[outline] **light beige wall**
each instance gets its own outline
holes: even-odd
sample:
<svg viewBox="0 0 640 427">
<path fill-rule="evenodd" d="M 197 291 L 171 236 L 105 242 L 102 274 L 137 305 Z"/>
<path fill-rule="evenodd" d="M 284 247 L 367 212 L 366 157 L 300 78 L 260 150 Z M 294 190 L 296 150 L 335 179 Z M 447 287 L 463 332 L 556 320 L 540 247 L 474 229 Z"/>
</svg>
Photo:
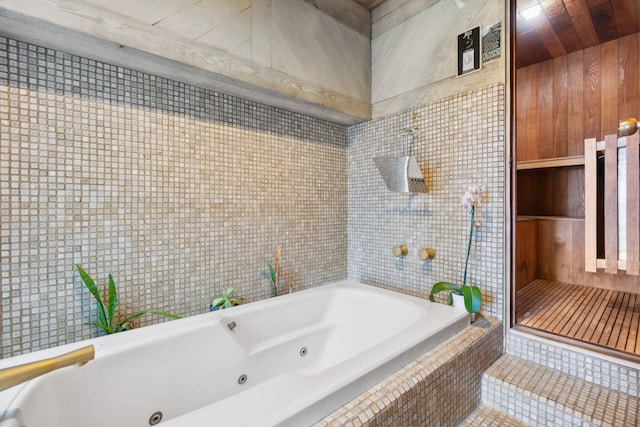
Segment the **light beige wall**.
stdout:
<svg viewBox="0 0 640 427">
<path fill-rule="evenodd" d="M 505 82 L 505 4 L 503 0 L 410 0 L 388 0 L 372 12 L 372 113 L 374 118 L 383 117 L 416 106 L 429 103 L 459 93 L 463 93 L 490 84 Z M 477 26 L 482 29 L 502 21 L 502 54 L 500 59 L 485 63 L 480 71 L 457 77 L 457 35 Z"/>
<path fill-rule="evenodd" d="M 204 1 L 106 0 L 9 0 L 0 2 L 0 34 L 79 55 L 184 82 L 345 124 L 357 123 L 370 118 L 370 64 L 369 11 L 351 0 L 324 0 L 320 2 L 301 0 L 208 0 Z"/>
</svg>

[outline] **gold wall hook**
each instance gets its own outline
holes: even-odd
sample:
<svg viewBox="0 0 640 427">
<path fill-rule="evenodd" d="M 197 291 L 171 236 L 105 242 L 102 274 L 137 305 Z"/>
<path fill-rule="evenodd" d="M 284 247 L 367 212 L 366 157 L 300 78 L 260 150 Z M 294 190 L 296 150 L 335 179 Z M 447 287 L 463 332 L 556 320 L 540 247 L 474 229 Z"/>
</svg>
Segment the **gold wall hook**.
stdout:
<svg viewBox="0 0 640 427">
<path fill-rule="evenodd" d="M 418 251 L 418 255 L 419 259 L 424 260 L 422 261 L 429 260 L 435 258 L 436 253 L 434 249 L 432 248 L 423 248 Z"/>
<path fill-rule="evenodd" d="M 392 248 L 393 255 L 396 257 L 406 256 L 408 253 L 408 247 L 405 245 L 400 245 Z"/>
</svg>

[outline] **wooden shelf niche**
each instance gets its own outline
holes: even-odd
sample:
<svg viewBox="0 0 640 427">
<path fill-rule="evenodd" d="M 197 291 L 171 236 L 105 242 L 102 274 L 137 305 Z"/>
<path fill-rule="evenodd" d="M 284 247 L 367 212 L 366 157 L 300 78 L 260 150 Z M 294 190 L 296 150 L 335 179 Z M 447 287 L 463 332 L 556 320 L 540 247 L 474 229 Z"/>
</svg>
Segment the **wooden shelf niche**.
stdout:
<svg viewBox="0 0 640 427">
<path fill-rule="evenodd" d="M 517 180 L 518 215 L 533 216 L 546 216 L 577 218 L 584 218 L 584 156 L 575 156 L 522 162 L 518 162 L 517 167 L 518 171 Z"/>
<path fill-rule="evenodd" d="M 584 279 L 584 156 L 575 156 L 523 161 L 517 163 L 517 188 L 518 218 L 516 226 L 516 291 L 538 279 L 556 280 L 574 284 Z"/>
</svg>

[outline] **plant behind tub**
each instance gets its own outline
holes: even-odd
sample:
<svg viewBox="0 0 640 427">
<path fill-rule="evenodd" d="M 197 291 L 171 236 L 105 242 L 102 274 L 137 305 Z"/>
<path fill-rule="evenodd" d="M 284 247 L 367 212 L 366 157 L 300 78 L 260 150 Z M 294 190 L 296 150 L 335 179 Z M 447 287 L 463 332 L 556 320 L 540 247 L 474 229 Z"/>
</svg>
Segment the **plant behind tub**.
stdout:
<svg viewBox="0 0 640 427">
<path fill-rule="evenodd" d="M 281 247 L 277 245 L 275 252 L 275 261 L 274 265 L 267 261 L 267 263 L 269 270 L 269 276 L 271 281 L 272 291 L 272 296 L 279 296 L 279 278 L 280 274 L 279 265 L 279 260 L 281 251 Z M 289 288 L 288 293 L 292 293 L 295 287 L 295 282 L 292 278 L 289 284 Z"/>
<path fill-rule="evenodd" d="M 242 304 L 244 302 L 242 298 L 232 298 L 231 294 L 234 290 L 234 288 L 230 287 L 223 291 L 222 297 L 216 298 L 212 301 L 211 306 L 211 311 L 215 311 L 219 309 L 229 308 L 233 306 Z"/>
<path fill-rule="evenodd" d="M 109 273 L 109 283 L 108 285 L 106 299 L 101 295 L 99 290 L 94 281 L 86 271 L 76 264 L 79 273 L 86 287 L 95 299 L 97 304 L 97 321 L 86 323 L 87 325 L 94 326 L 102 330 L 106 334 L 112 334 L 128 330 L 133 328 L 132 321 L 143 316 L 151 314 L 159 315 L 175 319 L 180 319 L 180 316 L 166 312 L 158 311 L 142 311 L 126 317 L 118 321 L 115 320 L 116 313 L 118 305 L 118 299 L 117 290 L 112 275 Z"/>
<path fill-rule="evenodd" d="M 435 302 L 434 295 L 443 291 L 451 291 L 448 297 L 448 304 L 453 305 L 453 294 L 463 295 L 464 299 L 464 303 L 466 310 L 470 313 L 475 313 L 479 311 L 482 303 L 482 297 L 480 289 L 476 286 L 466 284 L 468 267 L 472 243 L 474 227 L 477 226 L 475 218 L 476 208 L 479 207 L 482 197 L 483 190 L 481 185 L 476 185 L 464 193 L 461 200 L 461 205 L 471 216 L 469 237 L 462 286 L 457 285 L 449 282 L 439 282 L 433 285 L 428 299 Z"/>
</svg>

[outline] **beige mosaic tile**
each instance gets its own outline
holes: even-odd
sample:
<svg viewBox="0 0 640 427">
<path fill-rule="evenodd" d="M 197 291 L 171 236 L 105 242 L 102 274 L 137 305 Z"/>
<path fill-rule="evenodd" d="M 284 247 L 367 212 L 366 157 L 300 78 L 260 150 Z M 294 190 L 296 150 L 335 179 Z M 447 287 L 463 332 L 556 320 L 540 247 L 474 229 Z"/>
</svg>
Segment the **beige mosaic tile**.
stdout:
<svg viewBox="0 0 640 427">
<path fill-rule="evenodd" d="M 506 349 L 509 354 L 568 374 L 598 385 L 636 397 L 640 397 L 640 366 L 636 369 L 631 364 L 626 365 L 618 363 L 611 359 L 606 359 L 592 356 L 565 346 L 559 346 L 547 341 L 541 341 L 524 335 L 509 333 L 506 338 Z"/>
<path fill-rule="evenodd" d="M 347 131 L 346 127 L 143 73 L 0 37 L 0 276 L 1 358 L 78 340 L 96 334 L 84 324 L 95 319 L 94 304 L 75 271 L 74 263 L 80 264 L 103 286 L 111 272 L 120 290 L 121 305 L 128 311 L 154 309 L 189 315 L 206 312 L 211 299 L 229 286 L 237 288 L 234 294 L 252 302 L 272 295 L 266 262 L 273 259 L 276 246 L 282 245 L 281 282 L 295 281 L 297 290 L 346 278 L 347 272 Z M 142 324 L 164 320 L 150 316 L 142 319 Z"/>
<path fill-rule="evenodd" d="M 421 426 L 456 425 L 475 409 L 480 401 L 480 381 L 483 371 L 502 354 L 502 323 L 494 318 L 482 318 L 471 326 L 424 355 L 317 423 L 316 427 L 334 427 L 351 425 L 380 426 Z M 379 410 L 375 413 L 371 408 L 373 402 Z"/>
<path fill-rule="evenodd" d="M 460 427 L 528 427 L 529 425 L 521 422 L 514 418 L 487 405 L 482 404 L 468 417 L 460 424 Z"/>
<path fill-rule="evenodd" d="M 509 355 L 505 355 L 486 371 L 482 387 L 483 401 L 508 414 L 536 426 L 551 425 L 635 426 L 639 424 L 640 399 L 636 397 L 607 388 L 595 384 L 553 369 Z"/>
<path fill-rule="evenodd" d="M 349 128 L 349 276 L 367 283 L 392 288 L 423 297 L 429 293 L 432 285 L 440 281 L 462 282 L 470 225 L 470 215 L 459 206 L 462 195 L 471 185 L 480 184 L 486 189 L 477 217 L 483 226 L 475 228 L 468 274 L 468 281 L 479 286 L 484 294 L 483 313 L 502 319 L 505 260 L 505 186 L 506 178 L 504 85 L 495 84 L 443 99 Z M 426 194 L 393 193 L 387 189 L 373 161 L 376 156 L 406 156 L 409 150 L 417 159 L 429 188 Z M 407 128 L 417 128 L 419 133 L 409 148 L 400 131 Z M 433 247 L 437 253 L 433 260 L 421 261 L 417 255 L 420 248 Z M 398 259 L 392 255 L 391 248 L 405 243 L 410 250 L 407 256 Z"/>
</svg>

